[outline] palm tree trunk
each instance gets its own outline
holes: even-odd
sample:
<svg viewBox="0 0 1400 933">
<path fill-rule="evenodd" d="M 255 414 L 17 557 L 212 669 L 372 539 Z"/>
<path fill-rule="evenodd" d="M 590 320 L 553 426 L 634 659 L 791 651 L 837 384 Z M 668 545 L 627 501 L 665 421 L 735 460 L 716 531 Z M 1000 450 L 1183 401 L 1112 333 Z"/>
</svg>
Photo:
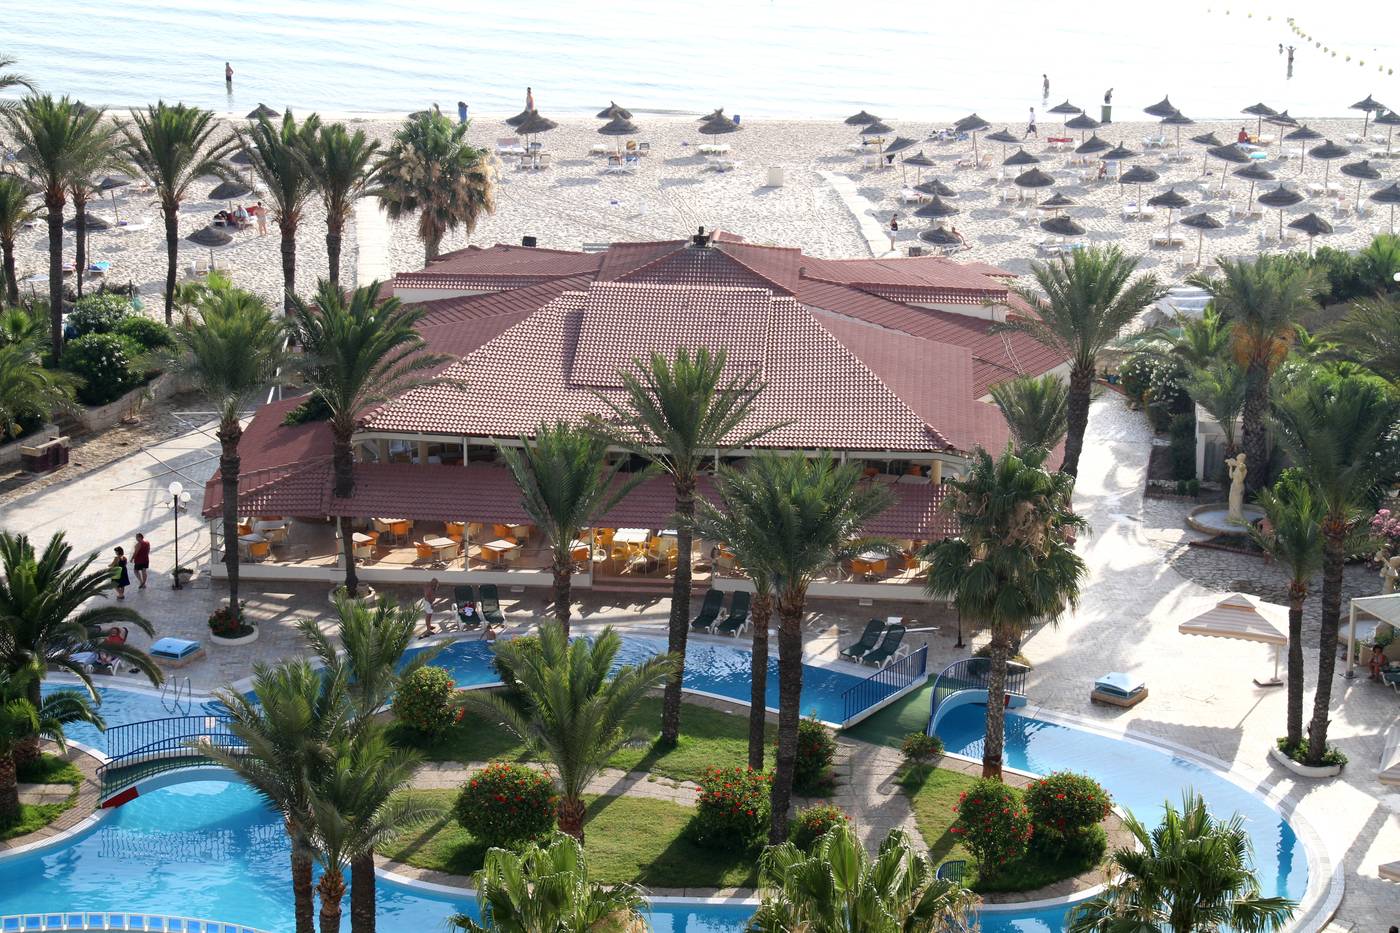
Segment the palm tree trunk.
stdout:
<svg viewBox="0 0 1400 933">
<path fill-rule="evenodd" d="M 1059 471 L 1077 477 L 1078 465 L 1082 450 L 1087 424 L 1091 398 L 1091 390 L 1095 372 L 1092 366 L 1086 369 L 1071 369 L 1067 399 L 1067 429 L 1064 458 Z"/>
<path fill-rule="evenodd" d="M 321 907 L 320 912 L 320 933 L 339 933 L 342 910 L 341 905 L 345 889 L 343 875 L 337 867 L 333 870 L 324 870 L 317 886 L 320 896 Z"/>
<path fill-rule="evenodd" d="M 223 501 L 222 515 L 224 553 L 223 559 L 226 566 L 229 592 L 229 610 L 235 618 L 239 618 L 239 556 L 237 544 L 238 490 L 241 461 L 238 451 L 242 430 L 236 409 L 221 420 L 217 435 L 221 445 L 220 469 Z"/>
<path fill-rule="evenodd" d="M 749 718 L 748 765 L 752 770 L 762 770 L 765 762 L 766 746 L 766 699 L 769 647 L 769 626 L 771 621 L 773 602 L 771 592 L 765 588 L 756 592 L 751 607 L 752 629 L 751 674 L 751 696 Z"/>
<path fill-rule="evenodd" d="M 309 855 L 301 854 L 294 848 L 291 858 L 292 883 L 294 898 L 295 933 L 315 933 L 315 909 L 312 878 L 312 860 Z"/>
<path fill-rule="evenodd" d="M 983 776 L 1002 780 L 1007 667 L 1010 650 L 1008 633 L 999 626 L 993 629 L 990 645 L 989 669 L 987 683 L 987 704 L 983 759 Z"/>
<path fill-rule="evenodd" d="M 692 574 L 691 562 L 692 532 L 689 527 L 694 515 L 695 476 L 677 476 L 674 483 L 676 512 L 678 517 L 677 532 L 677 565 L 673 587 L 669 619 L 668 651 L 680 659 L 676 672 L 666 683 L 664 691 L 662 728 L 659 741 L 663 747 L 674 747 L 678 740 L 680 728 L 680 713 L 686 649 L 689 629 L 689 603 Z"/>
<path fill-rule="evenodd" d="M 347 498 L 353 495 L 354 489 L 353 457 L 350 440 L 350 434 L 334 429 L 336 434 L 333 444 L 333 467 L 334 481 L 333 494 L 338 498 Z M 346 573 L 345 578 L 346 595 L 353 597 L 357 594 L 358 581 L 353 550 L 353 532 L 352 521 L 349 516 L 341 516 L 339 524 Z"/>
<path fill-rule="evenodd" d="M 1348 530 L 1344 519 L 1329 515 L 1324 521 L 1324 554 L 1321 601 L 1321 625 L 1319 643 L 1319 666 L 1312 718 L 1308 730 L 1308 746 L 1307 765 L 1320 766 L 1325 753 L 1330 717 L 1330 703 L 1337 653 L 1345 556 L 1345 540 Z"/>
<path fill-rule="evenodd" d="M 63 345 L 62 314 L 63 310 L 62 237 L 63 209 L 64 201 L 61 196 L 57 198 L 46 197 L 49 258 L 49 286 L 51 347 L 55 360 L 61 357 Z"/>
<path fill-rule="evenodd" d="M 559 623 L 567 640 L 570 632 L 572 559 L 567 547 L 572 541 L 556 543 L 553 564 L 553 609 L 555 618 Z M 560 547 L 565 548 L 561 553 Z"/>
<path fill-rule="evenodd" d="M 283 218 L 278 221 L 281 237 L 281 251 L 284 286 L 284 314 L 289 315 L 293 314 L 293 301 L 295 297 L 296 249 L 296 241 L 297 225 L 295 221 Z"/>
<path fill-rule="evenodd" d="M 351 881 L 350 904 L 351 926 L 352 933 L 375 933 L 376 925 L 376 896 L 373 852 L 356 857 L 351 863 Z"/>
<path fill-rule="evenodd" d="M 328 258 L 329 272 L 329 281 L 338 291 L 340 279 L 340 258 L 343 227 L 343 222 L 336 218 L 328 217 L 327 222 L 327 232 L 325 238 Z"/>
<path fill-rule="evenodd" d="M 165 228 L 167 252 L 167 265 L 164 310 L 165 322 L 169 327 L 173 322 L 173 309 L 178 267 L 178 204 L 172 201 L 165 201 L 162 206 Z"/>
<path fill-rule="evenodd" d="M 580 844 L 584 844 L 584 820 L 586 812 L 586 805 L 581 799 L 574 797 L 561 797 L 558 807 L 557 821 L 559 830 L 577 839 Z"/>
<path fill-rule="evenodd" d="M 15 253 L 15 244 L 13 238 L 0 238 L 0 256 L 3 262 L 3 274 L 6 286 L 6 302 L 13 306 L 18 306 L 20 299 L 16 274 Z"/>
<path fill-rule="evenodd" d="M 1246 493 L 1252 498 L 1255 492 L 1264 485 L 1267 478 L 1268 450 L 1266 424 L 1270 404 L 1269 373 L 1263 365 L 1251 362 L 1246 372 L 1247 387 L 1242 413 L 1242 446 L 1245 453 L 1248 468 L 1245 481 Z"/>
<path fill-rule="evenodd" d="M 83 275 L 86 268 L 87 248 L 87 235 L 85 227 L 86 205 L 85 200 L 80 199 L 75 196 L 73 200 L 75 210 L 74 216 L 77 223 L 75 233 L 75 288 L 77 297 L 81 298 L 83 294 Z"/>
<path fill-rule="evenodd" d="M 18 796 L 17 781 L 17 765 L 13 754 L 0 755 L 0 827 L 11 823 L 18 817 L 20 805 Z"/>
<path fill-rule="evenodd" d="M 425 254 L 425 263 L 431 262 L 437 258 L 440 250 L 440 245 L 442 237 L 441 233 L 434 233 L 424 238 Z"/>
<path fill-rule="evenodd" d="M 778 600 L 779 696 L 778 738 L 775 769 L 770 798 L 771 803 L 770 844 L 779 844 L 786 840 L 788 833 L 788 817 L 793 785 L 800 713 L 800 698 L 802 683 L 802 639 L 801 626 L 804 613 L 805 592 L 787 592 Z"/>
<path fill-rule="evenodd" d="M 1289 638 L 1287 668 L 1287 725 L 1286 740 L 1290 749 L 1297 747 L 1302 738 L 1303 696 L 1304 686 L 1303 634 L 1302 629 L 1304 604 L 1307 594 L 1306 587 L 1292 583 L 1289 592 Z"/>
<path fill-rule="evenodd" d="M 342 541 L 342 555 L 345 565 L 345 589 L 346 595 L 353 598 L 358 594 L 358 579 L 353 548 L 353 520 L 348 516 L 342 516 L 339 520 L 339 528 Z"/>
</svg>

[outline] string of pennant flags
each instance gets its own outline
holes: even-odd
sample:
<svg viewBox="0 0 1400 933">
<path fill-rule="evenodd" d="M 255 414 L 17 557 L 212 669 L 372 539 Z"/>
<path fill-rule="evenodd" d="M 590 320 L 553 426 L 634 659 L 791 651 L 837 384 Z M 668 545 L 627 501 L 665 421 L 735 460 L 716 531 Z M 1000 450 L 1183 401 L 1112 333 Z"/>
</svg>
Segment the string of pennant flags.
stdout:
<svg viewBox="0 0 1400 933">
<path fill-rule="evenodd" d="M 1313 44 L 1316 49 L 1335 58 L 1342 54 L 1344 62 L 1353 62 L 1354 56 L 1324 44 L 1322 40 L 1307 32 L 1301 27 L 1293 17 L 1287 17 L 1283 19 L 1294 34 L 1302 40 Z M 1386 64 L 1373 62 L 1378 72 L 1388 75 L 1395 75 L 1395 68 Z M 1362 68 L 1367 67 L 1367 61 L 1357 57 L 1355 62 Z M 1264 21 L 1272 21 L 1273 15 L 1264 15 Z M 1254 18 L 1254 12 L 1246 12 L 1246 18 Z M 1225 16 L 1230 16 L 1231 12 L 1228 8 L 1222 11 Z M 1208 8 L 1208 13 L 1213 11 Z"/>
</svg>

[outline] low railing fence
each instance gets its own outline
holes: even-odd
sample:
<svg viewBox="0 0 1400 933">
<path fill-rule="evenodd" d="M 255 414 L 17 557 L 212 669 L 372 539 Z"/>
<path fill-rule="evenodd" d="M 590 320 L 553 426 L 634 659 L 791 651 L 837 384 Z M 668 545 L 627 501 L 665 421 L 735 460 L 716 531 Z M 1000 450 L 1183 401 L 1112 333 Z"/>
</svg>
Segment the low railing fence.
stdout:
<svg viewBox="0 0 1400 933">
<path fill-rule="evenodd" d="M 844 692 L 842 696 L 843 704 L 843 722 L 848 722 L 863 711 L 923 678 L 927 672 L 927 659 L 928 647 L 926 643 L 909 654 L 891 662 Z"/>
</svg>

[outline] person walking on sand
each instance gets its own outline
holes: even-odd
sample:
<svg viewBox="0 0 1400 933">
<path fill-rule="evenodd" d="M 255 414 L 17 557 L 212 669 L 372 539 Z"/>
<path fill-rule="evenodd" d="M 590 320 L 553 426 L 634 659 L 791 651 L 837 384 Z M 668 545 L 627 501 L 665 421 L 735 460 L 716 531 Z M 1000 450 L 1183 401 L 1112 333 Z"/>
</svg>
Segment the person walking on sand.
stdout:
<svg viewBox="0 0 1400 933">
<path fill-rule="evenodd" d="M 464 101 L 459 100 L 457 104 L 459 123 L 465 126 L 468 122 L 468 104 Z"/>
<path fill-rule="evenodd" d="M 1027 126 L 1023 139 L 1034 135 L 1038 140 L 1038 135 L 1035 112 L 1032 106 L 1029 111 Z"/>
<path fill-rule="evenodd" d="M 136 542 L 132 557 L 132 564 L 136 577 L 139 582 L 138 589 L 145 589 L 147 585 L 150 554 L 150 543 L 145 538 L 143 534 L 138 532 L 135 536 Z"/>
<path fill-rule="evenodd" d="M 525 107 L 526 111 L 531 112 L 535 112 L 535 103 L 533 95 L 532 88 L 527 86 L 526 102 Z"/>
<path fill-rule="evenodd" d="M 891 218 L 888 227 L 888 235 L 890 243 L 890 251 L 893 252 L 896 248 L 896 239 L 899 228 L 899 218 L 896 212 Z"/>
<path fill-rule="evenodd" d="M 131 583 L 128 567 L 128 562 L 122 547 L 118 546 L 114 548 L 115 557 L 109 565 L 115 571 L 113 575 L 116 583 L 117 598 L 123 601 L 125 597 L 125 590 Z"/>
<path fill-rule="evenodd" d="M 234 73 L 230 63 L 226 61 L 225 66 L 225 76 L 226 84 L 232 85 Z"/>
<path fill-rule="evenodd" d="M 256 218 L 259 236 L 267 236 L 267 210 L 260 199 L 251 212 Z"/>
</svg>

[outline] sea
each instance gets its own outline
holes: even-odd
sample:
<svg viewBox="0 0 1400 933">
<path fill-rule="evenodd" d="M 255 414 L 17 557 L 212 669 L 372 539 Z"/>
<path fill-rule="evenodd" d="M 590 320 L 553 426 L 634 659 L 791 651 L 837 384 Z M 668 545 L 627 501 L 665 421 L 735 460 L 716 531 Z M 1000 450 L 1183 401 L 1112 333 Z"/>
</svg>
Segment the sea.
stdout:
<svg viewBox="0 0 1400 933">
<path fill-rule="evenodd" d="M 1099 0 L 886 0 L 877 3 L 846 0 L 514 0 L 0 0 L 0 51 L 41 88 L 116 109 L 173 99 L 240 116 L 258 104 L 340 114 L 402 113 L 437 103 L 448 113 L 465 99 L 474 114 L 507 115 L 522 109 L 528 85 L 542 114 L 560 117 L 588 115 L 614 100 L 636 112 L 701 113 L 720 107 L 743 118 L 833 119 L 866 108 L 888 119 L 950 121 L 975 111 L 992 121 L 1015 121 L 1066 100 L 1096 116 L 1110 86 L 1117 120 L 1131 119 L 1165 96 L 1192 119 L 1229 118 L 1257 100 L 1304 117 L 1342 116 L 1367 94 L 1384 103 L 1400 102 L 1400 12 L 1387 0 L 1333 0 L 1293 3 L 1174 0 L 1146 3 Z M 224 84 L 225 61 L 235 69 L 232 85 Z M 1285 47 L 1296 49 L 1291 73 Z"/>
</svg>

